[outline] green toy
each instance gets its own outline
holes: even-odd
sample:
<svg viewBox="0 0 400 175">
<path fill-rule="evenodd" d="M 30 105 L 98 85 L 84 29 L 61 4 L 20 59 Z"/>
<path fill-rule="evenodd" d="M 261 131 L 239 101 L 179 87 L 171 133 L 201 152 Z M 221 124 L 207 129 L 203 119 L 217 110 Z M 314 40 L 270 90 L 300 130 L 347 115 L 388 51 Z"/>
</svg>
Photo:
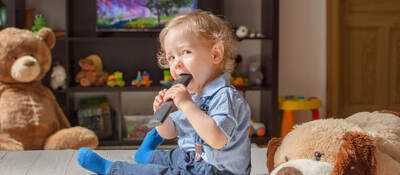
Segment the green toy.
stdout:
<svg viewBox="0 0 400 175">
<path fill-rule="evenodd" d="M 117 85 L 117 86 L 121 87 L 125 86 L 125 81 L 123 79 L 123 73 L 121 72 L 115 72 L 111 75 L 109 75 L 108 79 L 107 84 L 109 87 L 113 87 Z"/>
<path fill-rule="evenodd" d="M 34 26 L 32 28 L 32 32 L 36 34 L 37 34 L 37 33 L 41 28 L 46 27 L 47 23 L 47 19 L 42 15 L 37 15 L 34 20 Z"/>
<path fill-rule="evenodd" d="M 6 27 L 7 13 L 7 6 L 1 2 L 3 1 L 1 0 L 0 1 L 0 29 L 2 29 Z"/>
</svg>

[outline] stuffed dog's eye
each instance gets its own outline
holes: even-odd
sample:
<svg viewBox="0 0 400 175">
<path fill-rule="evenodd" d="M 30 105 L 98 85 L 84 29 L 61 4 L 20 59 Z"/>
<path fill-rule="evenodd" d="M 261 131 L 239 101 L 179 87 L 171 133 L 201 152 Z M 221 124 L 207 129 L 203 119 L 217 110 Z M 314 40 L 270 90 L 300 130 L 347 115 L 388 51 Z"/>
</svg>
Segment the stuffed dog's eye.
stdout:
<svg viewBox="0 0 400 175">
<path fill-rule="evenodd" d="M 324 154 L 319 152 L 315 152 L 314 155 L 316 160 L 319 161 L 321 160 L 321 158 Z"/>
<path fill-rule="evenodd" d="M 285 157 L 285 161 L 288 162 L 289 160 L 289 159 L 286 155 Z"/>
</svg>

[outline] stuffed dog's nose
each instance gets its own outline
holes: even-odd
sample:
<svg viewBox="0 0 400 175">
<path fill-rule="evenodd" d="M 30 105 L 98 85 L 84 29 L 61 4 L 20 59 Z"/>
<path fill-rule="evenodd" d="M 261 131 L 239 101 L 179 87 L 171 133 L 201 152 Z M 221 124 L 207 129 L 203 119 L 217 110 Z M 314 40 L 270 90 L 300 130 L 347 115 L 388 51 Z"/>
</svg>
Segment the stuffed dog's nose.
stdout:
<svg viewBox="0 0 400 175">
<path fill-rule="evenodd" d="M 303 175 L 301 171 L 293 167 L 285 167 L 281 169 L 277 172 L 277 174 L 275 175 Z"/>
</svg>

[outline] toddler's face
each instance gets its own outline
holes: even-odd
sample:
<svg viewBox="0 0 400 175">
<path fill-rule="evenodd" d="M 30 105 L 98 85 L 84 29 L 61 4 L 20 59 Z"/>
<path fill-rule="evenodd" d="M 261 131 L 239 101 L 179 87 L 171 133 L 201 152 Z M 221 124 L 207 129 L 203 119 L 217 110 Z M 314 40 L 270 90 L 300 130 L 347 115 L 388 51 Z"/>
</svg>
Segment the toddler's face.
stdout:
<svg viewBox="0 0 400 175">
<path fill-rule="evenodd" d="M 191 74 L 193 78 L 189 85 L 187 87 L 190 92 L 199 93 L 205 85 L 215 73 L 218 67 L 213 61 L 211 49 L 209 42 L 205 38 L 195 34 L 192 32 L 185 30 L 180 27 L 176 27 L 171 29 L 165 37 L 164 43 L 165 49 L 166 57 L 169 63 L 170 70 L 173 78 L 176 79 L 180 74 L 187 73 Z"/>
</svg>

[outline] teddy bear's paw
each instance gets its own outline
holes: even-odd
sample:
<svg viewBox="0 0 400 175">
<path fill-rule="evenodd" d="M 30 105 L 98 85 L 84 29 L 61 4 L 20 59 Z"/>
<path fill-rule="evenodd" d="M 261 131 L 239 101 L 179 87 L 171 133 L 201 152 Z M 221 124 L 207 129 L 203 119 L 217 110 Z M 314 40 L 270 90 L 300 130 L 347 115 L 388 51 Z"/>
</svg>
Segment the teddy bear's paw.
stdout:
<svg viewBox="0 0 400 175">
<path fill-rule="evenodd" d="M 24 150 L 23 144 L 10 137 L 10 135 L 5 133 L 0 133 L 0 150 L 18 151 L 20 151 Z"/>
<path fill-rule="evenodd" d="M 58 131 L 54 134 L 49 137 L 46 141 L 44 147 L 45 150 L 50 150 L 71 149 L 78 149 L 82 147 L 87 147 L 93 149 L 97 147 L 98 143 L 98 139 L 95 133 L 89 129 L 77 126 L 78 127 L 67 128 L 69 129 L 63 129 Z"/>
<path fill-rule="evenodd" d="M 84 78 L 80 80 L 80 82 L 81 86 L 86 87 L 90 86 L 91 84 L 91 83 L 88 79 Z"/>
</svg>

